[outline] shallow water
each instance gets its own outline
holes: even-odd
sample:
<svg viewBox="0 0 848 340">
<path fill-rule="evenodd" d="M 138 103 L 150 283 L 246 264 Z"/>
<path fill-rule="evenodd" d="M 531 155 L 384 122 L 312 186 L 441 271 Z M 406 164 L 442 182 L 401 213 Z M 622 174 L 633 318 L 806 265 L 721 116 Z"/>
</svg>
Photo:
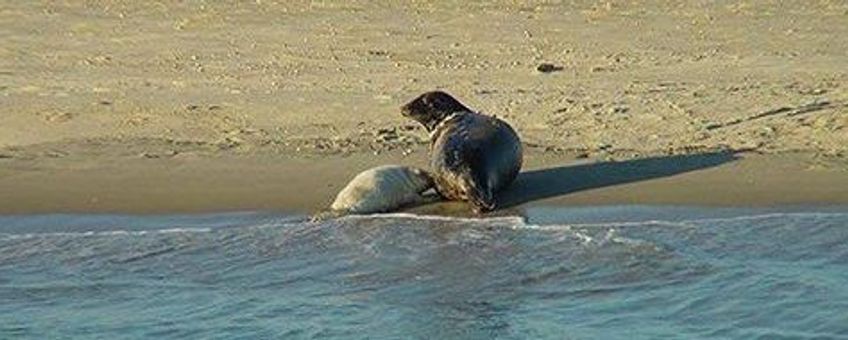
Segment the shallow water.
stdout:
<svg viewBox="0 0 848 340">
<path fill-rule="evenodd" d="M 711 209 L 631 206 L 627 207 L 540 208 L 528 210 L 528 218 L 455 219 L 397 214 L 365 217 L 349 217 L 317 223 L 303 222 L 301 218 L 251 213 L 152 217 L 57 215 L 0 217 L 0 338 L 223 338 L 480 338 L 572 338 L 576 339 L 647 338 L 848 338 L 848 208 L 786 209 Z"/>
</svg>

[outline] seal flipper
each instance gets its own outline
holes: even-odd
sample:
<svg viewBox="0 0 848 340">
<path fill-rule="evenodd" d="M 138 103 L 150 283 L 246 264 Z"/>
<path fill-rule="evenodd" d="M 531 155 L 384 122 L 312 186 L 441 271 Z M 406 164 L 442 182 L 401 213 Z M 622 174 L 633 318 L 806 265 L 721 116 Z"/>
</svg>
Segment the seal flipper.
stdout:
<svg viewBox="0 0 848 340">
<path fill-rule="evenodd" d="M 485 168 L 483 167 L 478 167 L 474 168 L 470 167 L 466 167 L 463 172 L 462 178 L 463 186 L 463 190 L 468 200 L 473 206 L 474 211 L 477 213 L 481 213 L 494 210 L 496 206 L 492 189 L 486 176 L 479 172 Z"/>
<path fill-rule="evenodd" d="M 476 148 L 464 148 L 462 151 L 463 156 L 458 160 L 461 165 L 459 167 L 460 190 L 465 198 L 473 207 L 474 213 L 481 213 L 493 210 L 495 209 L 494 197 L 486 171 L 487 167 L 482 156 L 481 151 Z"/>
<path fill-rule="evenodd" d="M 467 194 L 469 202 L 474 206 L 474 211 L 477 213 L 481 213 L 493 210 L 495 209 L 496 205 L 490 188 L 485 188 L 485 182 L 481 182 L 478 180 L 473 181 L 469 181 L 466 194 Z"/>
</svg>

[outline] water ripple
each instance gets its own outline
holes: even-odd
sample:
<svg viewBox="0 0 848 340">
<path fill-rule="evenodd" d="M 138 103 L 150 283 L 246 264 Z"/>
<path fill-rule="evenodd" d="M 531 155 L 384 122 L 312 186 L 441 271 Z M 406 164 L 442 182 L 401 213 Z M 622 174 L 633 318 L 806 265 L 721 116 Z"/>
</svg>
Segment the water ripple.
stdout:
<svg viewBox="0 0 848 340">
<path fill-rule="evenodd" d="M 68 221 L 75 228 L 43 228 L 36 232 L 25 232 L 26 220 L 0 229 L 0 338 L 112 338 L 252 337 L 405 338 L 600 338 L 715 337 L 738 338 L 807 337 L 840 338 L 848 334 L 848 287 L 848 214 L 791 212 L 731 216 L 623 221 L 535 224 L 522 217 L 470 218 L 463 219 L 403 214 L 351 216 L 314 223 L 295 218 L 241 215 L 196 221 L 187 218 L 151 226 L 151 221 L 122 219 L 123 229 L 84 228 L 83 221 Z M 89 219 L 107 226 L 109 221 L 98 217 Z M 43 226 L 45 218 L 32 219 Z"/>
</svg>

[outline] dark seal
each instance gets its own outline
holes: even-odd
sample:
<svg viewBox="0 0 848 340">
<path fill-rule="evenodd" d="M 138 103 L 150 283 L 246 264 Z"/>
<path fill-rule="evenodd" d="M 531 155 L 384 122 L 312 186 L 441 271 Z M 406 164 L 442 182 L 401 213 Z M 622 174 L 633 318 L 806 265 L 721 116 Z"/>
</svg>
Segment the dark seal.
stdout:
<svg viewBox="0 0 848 340">
<path fill-rule="evenodd" d="M 446 199 L 467 201 L 473 205 L 475 212 L 483 212 L 495 209 L 497 204 L 495 195 L 514 181 L 522 166 L 522 147 L 518 135 L 506 122 L 494 117 L 474 112 L 445 92 L 435 91 L 422 94 L 402 107 L 402 114 L 422 124 L 430 134 L 430 162 L 436 190 Z"/>
</svg>

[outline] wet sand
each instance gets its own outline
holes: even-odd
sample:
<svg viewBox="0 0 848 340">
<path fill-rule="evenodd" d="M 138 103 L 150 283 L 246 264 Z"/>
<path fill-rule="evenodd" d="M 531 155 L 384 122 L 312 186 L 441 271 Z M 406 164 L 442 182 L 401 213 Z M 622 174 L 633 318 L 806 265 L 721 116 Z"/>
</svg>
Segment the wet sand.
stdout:
<svg viewBox="0 0 848 340">
<path fill-rule="evenodd" d="M 130 3 L 114 1 L 47 3 L 20 0 L 0 7 L 0 213 L 92 211 L 145 213 L 257 209 L 307 212 L 323 207 L 349 178 L 368 166 L 391 163 L 423 165 L 427 134 L 399 114 L 398 107 L 419 93 L 439 88 L 450 92 L 472 108 L 501 117 L 516 127 L 528 150 L 526 174 L 506 196 L 506 205 L 639 203 L 741 205 L 846 203 L 848 184 L 848 3 L 835 1 L 701 3 L 535 2 L 438 3 L 305 1 L 301 2 Z M 739 159 L 728 161 L 709 154 L 722 150 L 736 153 Z M 463 209 L 444 204 L 421 208 L 449 212 Z"/>
<path fill-rule="evenodd" d="M 80 212 L 156 214 L 253 210 L 308 214 L 325 209 L 340 189 L 359 171 L 381 164 L 398 164 L 425 165 L 422 152 L 404 156 L 397 151 L 378 155 L 366 154 L 315 158 L 270 156 L 265 157 L 230 155 L 203 158 L 177 157 L 166 159 L 55 159 L 48 162 L 36 161 L 5 162 L 0 177 L 0 192 L 11 193 L 0 196 L 0 214 Z M 671 155 L 621 161 L 590 159 L 575 159 L 573 155 L 530 151 L 525 170 L 508 190 L 500 195 L 501 207 L 494 215 L 520 213 L 522 208 L 535 205 L 569 205 L 648 204 L 727 206 L 824 205 L 848 204 L 847 163 L 821 165 L 823 161 L 813 159 L 804 154 L 762 155 L 751 153 L 736 154 L 723 152 Z M 470 210 L 465 204 L 447 202 L 406 209 L 417 213 L 468 215 Z"/>
</svg>

